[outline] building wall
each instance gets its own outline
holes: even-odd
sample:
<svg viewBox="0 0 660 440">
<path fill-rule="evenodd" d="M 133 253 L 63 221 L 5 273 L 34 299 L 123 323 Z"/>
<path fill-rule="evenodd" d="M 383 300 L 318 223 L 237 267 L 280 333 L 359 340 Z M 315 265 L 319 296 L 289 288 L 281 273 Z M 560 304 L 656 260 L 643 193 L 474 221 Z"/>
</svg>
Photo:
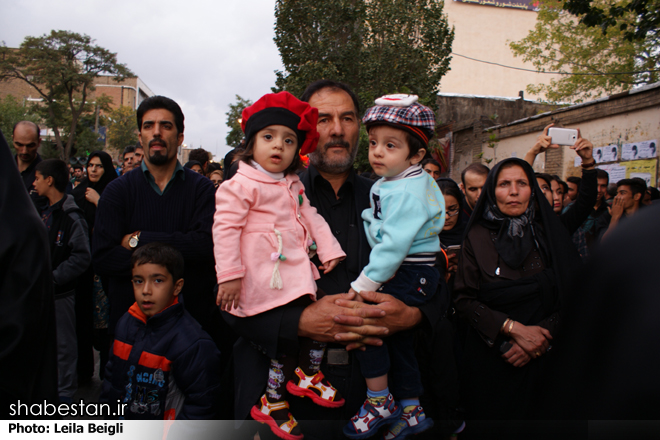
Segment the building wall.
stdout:
<svg viewBox="0 0 660 440">
<path fill-rule="evenodd" d="M 616 144 L 620 146 L 626 143 L 660 139 L 660 83 L 642 91 L 615 95 L 608 98 L 566 108 L 499 127 L 493 127 L 492 132 L 499 140 L 496 150 L 488 147 L 490 133 L 482 129 L 480 137 L 483 159 L 494 159 L 490 166 L 501 160 L 512 156 L 522 158 L 533 145 L 545 126 L 553 122 L 567 128 L 580 129 L 581 135 L 590 140 L 596 148 Z M 534 165 L 535 171 L 557 174 L 564 180 L 570 176 L 579 176 L 582 168 L 573 166 L 577 154 L 567 146 L 537 156 Z M 468 164 L 463 164 L 465 158 L 461 157 L 462 162 L 454 162 L 457 170 L 451 174 L 460 176 L 460 171 Z M 617 162 L 621 162 L 621 148 L 619 148 L 619 156 Z M 473 148 L 473 155 L 479 153 L 478 149 Z M 657 185 L 657 174 L 654 180 Z"/>
<path fill-rule="evenodd" d="M 477 59 L 519 68 L 534 69 L 532 63 L 524 63 L 521 58 L 514 57 L 509 45 L 509 41 L 517 41 L 525 37 L 535 24 L 537 13 L 533 11 L 465 3 L 449 0 L 444 0 L 444 10 L 448 17 L 449 24 L 455 26 L 455 37 L 452 49 L 454 53 Z M 485 95 L 507 97 L 517 97 L 519 91 L 524 90 L 528 84 L 550 83 L 551 78 L 559 76 L 516 70 L 470 60 L 454 55 L 450 65 L 451 69 L 441 81 L 440 93 L 452 93 Z"/>
</svg>

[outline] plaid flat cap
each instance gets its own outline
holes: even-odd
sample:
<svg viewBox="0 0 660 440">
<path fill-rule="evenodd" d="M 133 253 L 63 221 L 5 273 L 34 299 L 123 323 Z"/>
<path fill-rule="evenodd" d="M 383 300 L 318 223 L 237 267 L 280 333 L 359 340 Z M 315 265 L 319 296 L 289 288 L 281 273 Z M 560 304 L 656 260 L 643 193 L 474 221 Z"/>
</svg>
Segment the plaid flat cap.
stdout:
<svg viewBox="0 0 660 440">
<path fill-rule="evenodd" d="M 435 121 L 435 117 L 434 113 L 430 108 L 418 103 L 416 95 L 386 95 L 376 100 L 377 105 L 368 109 L 363 118 L 363 122 L 368 128 L 377 125 L 390 125 L 407 131 L 421 140 L 425 146 L 434 135 Z"/>
</svg>

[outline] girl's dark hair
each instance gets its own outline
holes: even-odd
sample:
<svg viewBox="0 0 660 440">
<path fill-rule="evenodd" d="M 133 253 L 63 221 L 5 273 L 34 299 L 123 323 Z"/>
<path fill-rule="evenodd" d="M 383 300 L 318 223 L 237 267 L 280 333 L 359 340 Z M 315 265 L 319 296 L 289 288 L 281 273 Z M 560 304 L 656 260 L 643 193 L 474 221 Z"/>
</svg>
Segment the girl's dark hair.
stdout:
<svg viewBox="0 0 660 440">
<path fill-rule="evenodd" d="M 551 182 L 553 179 L 551 175 L 544 173 L 535 173 L 535 177 L 540 178 L 545 181 L 549 188 L 550 186 L 551 188 Z"/>
<path fill-rule="evenodd" d="M 244 162 L 248 164 L 253 160 L 253 152 L 256 136 L 255 134 L 250 140 L 243 151 L 237 151 L 236 155 L 237 159 Z M 299 154 L 301 146 L 300 144 L 297 149 L 292 162 L 283 172 L 285 176 L 289 174 L 293 174 L 302 168 L 303 164 Z"/>
<path fill-rule="evenodd" d="M 463 210 L 463 198 L 462 193 L 457 183 L 451 179 L 447 178 L 442 178 L 435 180 L 444 196 L 448 195 L 454 197 L 457 201 L 459 205 L 459 210 Z"/>
</svg>

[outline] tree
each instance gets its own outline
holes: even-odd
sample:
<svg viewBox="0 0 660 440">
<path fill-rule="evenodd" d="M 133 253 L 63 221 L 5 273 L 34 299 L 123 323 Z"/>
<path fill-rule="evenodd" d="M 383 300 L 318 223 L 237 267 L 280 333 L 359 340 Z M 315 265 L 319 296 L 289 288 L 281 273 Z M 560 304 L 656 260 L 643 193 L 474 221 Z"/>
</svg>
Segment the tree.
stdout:
<svg viewBox="0 0 660 440">
<path fill-rule="evenodd" d="M 443 3 L 435 0 L 383 0 L 379 1 L 353 0 L 329 0 L 322 2 L 311 0 L 277 0 L 275 8 L 276 23 L 275 38 L 286 72 L 276 72 L 276 90 L 286 90 L 299 97 L 308 84 L 319 79 L 333 79 L 347 83 L 358 95 L 363 109 L 372 105 L 375 98 L 387 93 L 408 92 L 419 95 L 421 102 L 434 108 L 441 78 L 448 71 L 454 32 L 449 26 L 443 10 Z"/>
<path fill-rule="evenodd" d="M 93 44 L 91 37 L 67 31 L 53 31 L 49 34 L 38 37 L 27 36 L 18 50 L 0 46 L 0 80 L 12 79 L 23 81 L 33 87 L 42 98 L 46 115 L 45 122 L 53 130 L 56 144 L 62 159 L 70 158 L 75 139 L 77 126 L 82 115 L 88 110 L 86 106 L 90 92 L 95 91 L 94 82 L 95 78 L 102 74 L 113 75 L 115 81 L 119 82 L 133 74 L 124 64 L 117 63 L 116 54 Z M 65 144 L 63 138 L 63 132 L 68 133 Z"/>
<path fill-rule="evenodd" d="M 236 103 L 232 104 L 229 104 L 229 111 L 226 113 L 227 117 L 226 125 L 230 128 L 230 132 L 226 135 L 226 144 L 231 147 L 234 148 L 238 147 L 244 137 L 241 127 L 240 121 L 242 116 L 242 110 L 254 103 L 250 99 L 245 99 L 238 95 L 236 95 Z"/>
<path fill-rule="evenodd" d="M 11 137 L 13 134 L 13 127 L 18 121 L 28 120 L 38 124 L 42 121 L 40 117 L 37 113 L 35 113 L 31 105 L 25 105 L 25 103 L 20 103 L 13 95 L 7 95 L 4 99 L 0 99 L 0 129 L 4 135 L 13 153 L 14 153 Z"/>
<path fill-rule="evenodd" d="M 650 36 L 658 37 L 658 30 L 660 26 L 660 0 L 631 0 L 601 3 L 590 0 L 567 0 L 563 8 L 575 16 L 580 17 L 580 22 L 589 27 L 599 26 L 605 33 L 609 27 L 617 27 L 624 31 L 624 37 L 629 41 L 646 39 Z M 631 23 L 626 20 L 620 20 L 632 14 L 637 18 Z"/>
<path fill-rule="evenodd" d="M 107 117 L 108 121 L 108 145 L 113 148 L 120 150 L 131 144 L 136 144 L 138 139 L 137 132 L 138 130 L 135 110 L 128 106 L 122 106 L 109 113 Z"/>
<path fill-rule="evenodd" d="M 635 86 L 655 82 L 659 79 L 657 70 L 660 63 L 660 52 L 654 37 L 641 40 L 631 40 L 626 38 L 626 32 L 622 26 L 602 28 L 591 27 L 579 22 L 579 18 L 563 11 L 564 1 L 542 0 L 535 27 L 523 40 L 509 44 L 516 56 L 522 56 L 525 61 L 532 62 L 539 71 L 556 71 L 566 73 L 559 80 L 551 79 L 550 84 L 528 85 L 528 92 L 534 94 L 544 94 L 549 102 L 581 102 L 629 89 Z M 636 18 L 633 13 L 628 13 L 618 19 L 621 24 L 634 25 Z M 601 5 L 609 0 L 597 0 Z"/>
</svg>

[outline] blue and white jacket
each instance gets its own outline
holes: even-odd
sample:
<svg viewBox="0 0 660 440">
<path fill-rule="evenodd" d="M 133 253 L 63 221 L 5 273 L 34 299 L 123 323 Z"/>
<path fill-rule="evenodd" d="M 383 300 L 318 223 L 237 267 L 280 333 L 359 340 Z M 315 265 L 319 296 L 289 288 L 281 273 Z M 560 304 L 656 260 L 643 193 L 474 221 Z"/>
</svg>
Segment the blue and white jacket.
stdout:
<svg viewBox="0 0 660 440">
<path fill-rule="evenodd" d="M 433 263 L 436 253 L 440 251 L 440 243 L 438 235 L 442 230 L 445 220 L 445 207 L 443 195 L 436 183 L 429 174 L 424 171 L 420 165 L 413 165 L 397 176 L 379 179 L 372 187 L 370 194 L 371 207 L 363 211 L 362 216 L 368 241 L 372 248 L 368 264 L 351 286 L 357 292 L 364 290 L 375 291 L 393 276 L 404 260 L 414 262 L 423 260 L 428 257 L 422 254 L 428 254 Z"/>
<path fill-rule="evenodd" d="M 126 404 L 123 415 L 117 414 L 118 418 L 133 419 L 215 419 L 220 391 L 220 354 L 211 338 L 175 298 L 175 303 L 152 317 L 147 318 L 135 303 L 118 322 L 111 354 L 106 370 L 100 402 L 114 404 L 118 401 Z"/>
</svg>

